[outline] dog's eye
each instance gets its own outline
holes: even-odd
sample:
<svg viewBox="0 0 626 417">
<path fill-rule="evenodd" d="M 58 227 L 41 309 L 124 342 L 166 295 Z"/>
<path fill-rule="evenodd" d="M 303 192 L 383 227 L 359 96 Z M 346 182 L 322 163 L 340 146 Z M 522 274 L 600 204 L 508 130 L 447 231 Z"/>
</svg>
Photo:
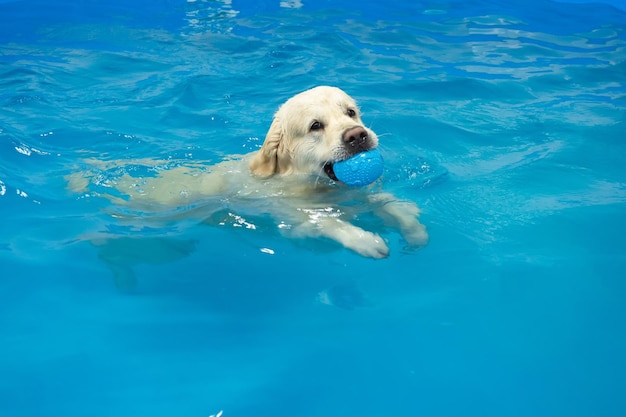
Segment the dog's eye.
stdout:
<svg viewBox="0 0 626 417">
<path fill-rule="evenodd" d="M 347 111 L 347 115 L 350 117 L 355 117 L 356 115 L 356 111 L 353 109 L 348 109 Z"/>
<path fill-rule="evenodd" d="M 323 124 L 318 121 L 315 121 L 311 124 L 310 129 L 311 131 L 315 131 L 323 129 Z"/>
</svg>

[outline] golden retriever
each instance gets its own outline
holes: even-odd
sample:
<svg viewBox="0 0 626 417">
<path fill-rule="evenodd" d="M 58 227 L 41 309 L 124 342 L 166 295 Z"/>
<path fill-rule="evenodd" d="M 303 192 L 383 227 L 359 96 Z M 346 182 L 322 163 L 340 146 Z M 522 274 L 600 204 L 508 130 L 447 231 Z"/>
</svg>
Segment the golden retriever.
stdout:
<svg viewBox="0 0 626 417">
<path fill-rule="evenodd" d="M 282 232 L 293 237 L 323 237 L 328 238 L 366 257 L 383 258 L 388 256 L 389 250 L 385 239 L 352 223 L 360 213 L 374 212 L 389 225 L 398 229 L 410 247 L 417 248 L 424 246 L 428 240 L 426 229 L 418 220 L 420 211 L 414 203 L 400 200 L 388 193 L 376 191 L 377 185 L 360 188 L 352 188 L 340 183 L 334 175 L 332 168 L 333 163 L 378 146 L 378 136 L 363 124 L 356 102 L 338 87 L 320 86 L 296 95 L 285 102 L 276 112 L 262 147 L 257 151 L 211 165 L 199 163 L 159 170 L 156 176 L 136 177 L 126 173 L 117 179 L 113 185 L 119 196 L 107 196 L 117 203 L 147 211 L 162 207 L 193 207 L 204 215 L 225 209 L 271 215 Z M 96 174 L 84 172 L 70 178 L 70 187 L 76 191 L 85 191 Z M 91 161 L 101 167 L 124 165 L 118 161 L 105 164 Z M 242 215 L 232 214 L 243 225 L 251 226 Z"/>
</svg>

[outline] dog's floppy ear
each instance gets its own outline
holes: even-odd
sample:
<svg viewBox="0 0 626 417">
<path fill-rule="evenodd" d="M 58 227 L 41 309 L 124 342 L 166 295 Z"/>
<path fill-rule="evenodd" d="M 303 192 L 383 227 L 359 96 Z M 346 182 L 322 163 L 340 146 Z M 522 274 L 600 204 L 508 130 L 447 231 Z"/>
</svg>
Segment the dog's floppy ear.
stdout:
<svg viewBox="0 0 626 417">
<path fill-rule="evenodd" d="M 282 155 L 284 152 L 284 133 L 281 122 L 278 116 L 275 116 L 268 131 L 264 142 L 261 148 L 253 157 L 250 163 L 250 169 L 253 175 L 265 178 L 279 172 L 281 168 L 279 165 L 279 159 L 283 159 Z"/>
</svg>

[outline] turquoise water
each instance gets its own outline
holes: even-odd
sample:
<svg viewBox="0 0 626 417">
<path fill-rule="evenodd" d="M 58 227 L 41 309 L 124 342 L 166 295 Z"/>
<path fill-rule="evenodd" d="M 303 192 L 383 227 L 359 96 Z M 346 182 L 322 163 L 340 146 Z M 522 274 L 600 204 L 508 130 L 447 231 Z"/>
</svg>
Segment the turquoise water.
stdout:
<svg viewBox="0 0 626 417">
<path fill-rule="evenodd" d="M 626 168 L 626 7 L 620 4 L 556 3 L 543 1 L 479 2 L 442 1 L 365 3 L 321 2 L 168 1 L 90 2 L 0 1 L 0 416 L 249 416 L 622 416 L 626 414 Z M 383 188 L 420 205 L 432 241 L 423 251 L 406 252 L 398 234 L 367 218 L 360 220 L 387 238 L 391 257 L 378 261 L 362 258 L 329 241 L 285 239 L 261 212 L 242 223 L 189 220 L 182 209 L 176 221 L 156 222 L 148 208 L 132 225 L 117 220 L 112 203 L 101 197 L 126 172 L 149 175 L 148 162 L 99 170 L 85 192 L 70 192 L 67 178 L 88 169 L 87 160 L 161 160 L 161 169 L 256 150 L 277 107 L 291 95 L 320 83 L 340 86 L 359 101 L 365 122 L 379 134 L 386 162 Z"/>
</svg>

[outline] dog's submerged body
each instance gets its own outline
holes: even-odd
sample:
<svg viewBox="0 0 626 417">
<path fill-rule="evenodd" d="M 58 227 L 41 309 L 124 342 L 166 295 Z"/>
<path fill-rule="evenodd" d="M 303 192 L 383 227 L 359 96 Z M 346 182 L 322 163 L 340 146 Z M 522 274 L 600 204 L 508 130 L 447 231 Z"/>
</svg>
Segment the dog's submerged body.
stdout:
<svg viewBox="0 0 626 417">
<path fill-rule="evenodd" d="M 419 210 L 413 202 L 400 201 L 390 194 L 366 189 L 352 189 L 338 182 L 333 172 L 333 163 L 344 160 L 354 155 L 378 147 L 378 139 L 375 133 L 363 125 L 358 108 L 354 100 L 339 88 L 320 86 L 296 95 L 284 103 L 275 115 L 262 147 L 256 152 L 208 166 L 203 164 L 187 165 L 160 171 L 156 176 L 140 178 L 126 174 L 116 181 L 115 188 L 124 198 L 110 197 L 114 201 L 146 211 L 169 207 L 194 206 L 204 215 L 227 208 L 254 208 L 257 214 L 269 214 L 275 219 L 281 231 L 297 237 L 324 237 L 329 238 L 362 255 L 375 258 L 387 257 L 389 250 L 384 240 L 378 234 L 362 229 L 351 222 L 359 212 L 375 212 L 390 226 L 398 228 L 410 247 L 420 248 L 427 243 L 428 237 L 424 226 L 418 220 Z M 71 177 L 70 187 L 77 191 L 83 191 L 88 185 L 84 175 Z"/>
</svg>

